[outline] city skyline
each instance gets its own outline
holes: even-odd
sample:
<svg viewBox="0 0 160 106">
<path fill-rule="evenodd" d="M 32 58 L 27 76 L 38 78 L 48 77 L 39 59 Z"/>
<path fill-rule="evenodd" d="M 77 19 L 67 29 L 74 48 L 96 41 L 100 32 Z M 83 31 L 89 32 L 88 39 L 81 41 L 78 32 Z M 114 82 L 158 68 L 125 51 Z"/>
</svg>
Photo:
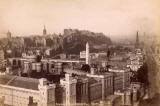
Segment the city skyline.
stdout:
<svg viewBox="0 0 160 106">
<path fill-rule="evenodd" d="M 160 0 L 0 0 L 0 83 L 0 106 L 81 106 L 159 106 L 160 102 L 160 38 L 160 11 Z"/>
<path fill-rule="evenodd" d="M 117 38 L 119 34 L 124 37 L 129 37 L 126 35 L 135 35 L 138 30 L 142 36 L 144 32 L 147 34 L 159 34 L 158 29 L 159 23 L 159 13 L 158 0 L 153 1 L 151 0 L 146 1 L 144 0 L 135 1 L 129 0 L 121 0 L 116 1 L 108 0 L 103 0 L 99 1 L 95 0 L 90 1 L 80 0 L 67 0 L 69 1 L 61 0 L 52 0 L 54 1 L 47 0 L 37 1 L 39 0 L 32 1 L 34 0 L 13 0 L 9 1 L 10 0 L 0 1 L 0 4 L 2 12 L 0 22 L 0 26 L 1 28 L 0 33 L 3 37 L 8 30 L 11 31 L 13 36 L 24 36 L 38 34 L 42 34 L 43 25 L 45 25 L 48 33 L 52 34 L 55 33 L 63 33 L 63 29 L 74 28 L 72 29 L 89 30 L 95 32 L 101 32 L 112 38 Z"/>
</svg>

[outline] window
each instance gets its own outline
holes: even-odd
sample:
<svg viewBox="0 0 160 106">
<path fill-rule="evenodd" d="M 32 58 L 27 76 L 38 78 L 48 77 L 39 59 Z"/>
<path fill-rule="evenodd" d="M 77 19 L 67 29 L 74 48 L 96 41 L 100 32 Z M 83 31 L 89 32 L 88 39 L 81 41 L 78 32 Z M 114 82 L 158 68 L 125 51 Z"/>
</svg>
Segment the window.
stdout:
<svg viewBox="0 0 160 106">
<path fill-rule="evenodd" d="M 13 65 L 16 65 L 16 60 L 13 60 Z"/>
</svg>

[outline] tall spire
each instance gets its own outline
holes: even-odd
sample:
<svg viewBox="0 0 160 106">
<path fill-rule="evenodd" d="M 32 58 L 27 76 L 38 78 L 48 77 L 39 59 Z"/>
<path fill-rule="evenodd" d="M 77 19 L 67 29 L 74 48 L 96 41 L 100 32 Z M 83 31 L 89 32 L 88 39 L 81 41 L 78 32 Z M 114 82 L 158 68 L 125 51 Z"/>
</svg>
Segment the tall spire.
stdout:
<svg viewBox="0 0 160 106">
<path fill-rule="evenodd" d="M 46 35 L 47 33 L 45 25 L 44 24 L 43 35 Z"/>
<path fill-rule="evenodd" d="M 135 46 L 138 47 L 139 45 L 139 32 L 137 30 L 136 38 L 136 42 Z"/>
<path fill-rule="evenodd" d="M 11 38 L 11 32 L 8 30 L 7 34 L 7 38 Z"/>
</svg>

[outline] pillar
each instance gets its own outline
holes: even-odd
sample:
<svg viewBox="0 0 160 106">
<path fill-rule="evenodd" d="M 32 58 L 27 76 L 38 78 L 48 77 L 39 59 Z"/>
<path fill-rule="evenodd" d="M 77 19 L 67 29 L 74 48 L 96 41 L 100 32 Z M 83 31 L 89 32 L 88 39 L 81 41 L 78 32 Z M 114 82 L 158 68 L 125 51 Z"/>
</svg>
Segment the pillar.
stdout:
<svg viewBox="0 0 160 106">
<path fill-rule="evenodd" d="M 105 100 L 105 80 L 106 79 L 102 78 L 102 100 Z"/>
<path fill-rule="evenodd" d="M 89 56 L 90 58 L 89 51 L 89 45 L 87 41 L 86 46 L 86 64 L 89 64 Z"/>
</svg>

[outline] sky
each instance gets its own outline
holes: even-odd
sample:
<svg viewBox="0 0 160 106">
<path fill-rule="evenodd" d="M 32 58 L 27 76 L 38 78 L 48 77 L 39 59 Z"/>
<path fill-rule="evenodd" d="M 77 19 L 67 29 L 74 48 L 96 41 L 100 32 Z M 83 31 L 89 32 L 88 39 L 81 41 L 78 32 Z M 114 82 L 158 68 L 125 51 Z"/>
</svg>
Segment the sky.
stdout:
<svg viewBox="0 0 160 106">
<path fill-rule="evenodd" d="M 63 29 L 71 28 L 76 29 L 85 30 L 89 30 L 95 32 L 101 32 L 112 38 L 124 38 L 132 36 L 136 34 L 136 31 L 140 31 L 139 32 L 142 36 L 144 32 L 147 34 L 159 34 L 160 24 L 160 4 L 159 0 L 0 0 L 0 36 L 4 36 L 9 29 L 13 36 L 27 36 L 35 34 L 42 34 L 43 27 L 45 24 L 48 33 L 52 34 L 55 33 L 63 33 Z"/>
</svg>

